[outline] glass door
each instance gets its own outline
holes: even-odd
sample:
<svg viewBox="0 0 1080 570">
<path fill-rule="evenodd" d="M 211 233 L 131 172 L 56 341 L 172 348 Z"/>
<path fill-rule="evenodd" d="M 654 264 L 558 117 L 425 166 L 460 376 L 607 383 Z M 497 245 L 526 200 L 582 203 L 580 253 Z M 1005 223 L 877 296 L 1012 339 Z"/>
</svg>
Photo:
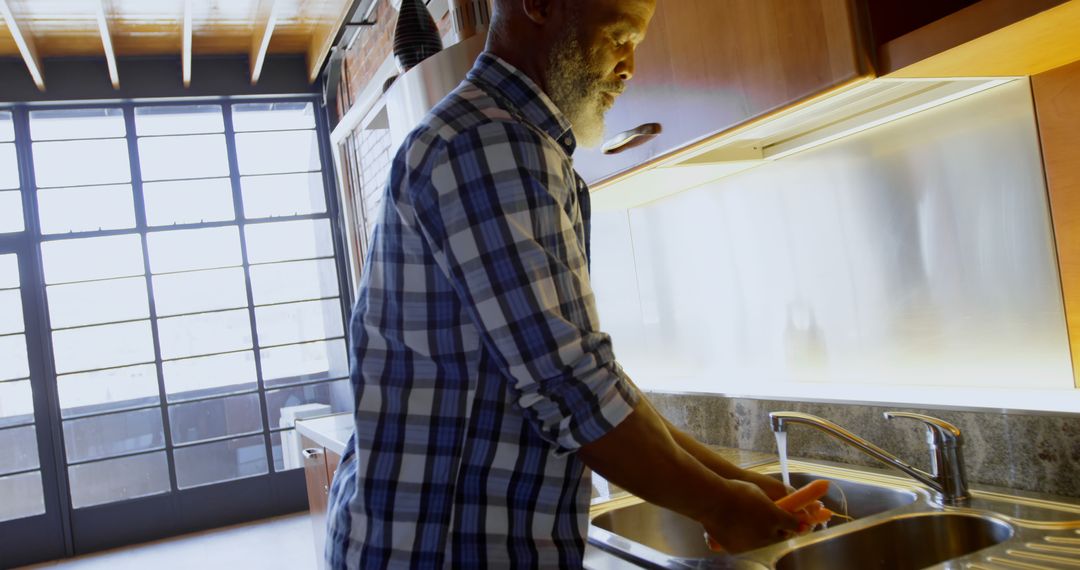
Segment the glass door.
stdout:
<svg viewBox="0 0 1080 570">
<path fill-rule="evenodd" d="M 44 556 L 61 557 L 66 551 L 63 517 L 67 511 L 62 507 L 54 459 L 53 432 L 51 428 L 49 398 L 40 339 L 32 249 L 22 198 L 19 162 L 11 112 L 0 111 L 0 567 L 6 568 L 32 562 Z"/>
<path fill-rule="evenodd" d="M 230 102 L 42 107 L 25 108 L 30 173 L 48 344 L 56 396 L 54 429 L 60 436 L 58 467 L 65 476 L 73 551 L 81 553 L 182 532 L 304 509 L 306 501 L 300 462 L 294 456 L 292 418 L 352 410 L 344 329 L 345 300 L 334 205 L 324 162 L 325 131 L 311 99 L 267 102 Z"/>
</svg>

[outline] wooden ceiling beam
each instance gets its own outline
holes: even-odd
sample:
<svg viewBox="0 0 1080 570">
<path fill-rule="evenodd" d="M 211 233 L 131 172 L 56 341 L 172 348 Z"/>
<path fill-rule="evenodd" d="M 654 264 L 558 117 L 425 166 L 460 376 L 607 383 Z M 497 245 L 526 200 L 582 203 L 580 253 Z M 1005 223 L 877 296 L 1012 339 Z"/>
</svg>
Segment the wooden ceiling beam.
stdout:
<svg viewBox="0 0 1080 570">
<path fill-rule="evenodd" d="M 252 43 L 249 56 L 251 69 L 251 84 L 255 85 L 259 80 L 276 23 L 280 4 L 275 0 L 260 0 L 257 8 L 256 25 L 252 37 Z"/>
<path fill-rule="evenodd" d="M 325 18 L 317 22 L 313 31 L 307 52 L 308 77 L 309 83 L 314 83 L 318 78 L 323 65 L 332 48 L 338 32 L 345 23 L 350 14 L 355 0 L 327 0 L 327 14 L 333 14 L 333 17 Z"/>
<path fill-rule="evenodd" d="M 193 24 L 193 0 L 184 0 L 183 24 L 182 29 L 182 78 L 184 87 L 189 87 L 191 82 L 192 50 Z"/>
<path fill-rule="evenodd" d="M 13 13 L 9 4 L 8 0 L 0 0 L 0 15 L 2 15 L 35 84 L 39 90 L 44 91 L 45 87 L 41 62 L 32 37 L 27 29 L 23 27 Z"/>
<path fill-rule="evenodd" d="M 107 6 L 108 0 L 99 0 L 96 3 L 98 27 L 108 68 L 111 83 L 114 89 L 119 89 L 120 85 L 119 80 L 116 56 L 112 40 L 112 36 L 109 23 L 109 18 Z"/>
</svg>

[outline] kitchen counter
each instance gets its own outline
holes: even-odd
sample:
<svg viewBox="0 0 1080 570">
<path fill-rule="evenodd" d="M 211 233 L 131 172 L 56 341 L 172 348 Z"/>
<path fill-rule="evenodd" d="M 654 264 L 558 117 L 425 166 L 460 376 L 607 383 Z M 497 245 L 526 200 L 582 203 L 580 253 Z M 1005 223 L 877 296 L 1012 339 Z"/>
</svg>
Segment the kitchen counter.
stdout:
<svg viewBox="0 0 1080 570">
<path fill-rule="evenodd" d="M 354 429 L 353 417 L 351 413 L 341 413 L 296 421 L 296 431 L 302 435 L 321 445 L 328 450 L 340 456 L 344 454 L 345 447 Z"/>
<path fill-rule="evenodd" d="M 348 413 L 342 413 L 314 418 L 298 420 L 296 424 L 297 432 L 337 454 L 343 454 L 349 438 L 353 432 L 353 415 Z M 584 567 L 590 570 L 615 570 L 638 567 L 633 564 L 589 544 L 586 548 Z M 774 454 L 713 446 L 725 459 L 742 467 L 747 467 L 775 460 Z M 593 504 L 599 506 L 626 493 L 615 489 L 610 497 L 594 499 Z"/>
</svg>

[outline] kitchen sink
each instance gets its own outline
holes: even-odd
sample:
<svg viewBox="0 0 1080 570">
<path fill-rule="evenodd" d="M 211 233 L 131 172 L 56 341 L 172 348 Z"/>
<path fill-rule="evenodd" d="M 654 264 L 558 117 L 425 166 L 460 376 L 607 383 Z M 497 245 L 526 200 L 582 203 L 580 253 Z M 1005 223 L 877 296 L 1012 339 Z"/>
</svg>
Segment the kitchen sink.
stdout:
<svg viewBox="0 0 1080 570">
<path fill-rule="evenodd" d="M 830 482 L 829 492 L 822 500 L 823 504 L 835 513 L 849 517 L 855 520 L 916 503 L 918 495 L 913 491 L 854 481 L 804 472 L 790 473 L 790 482 L 793 487 L 800 488 L 815 480 L 824 479 Z M 836 517 L 829 525 L 834 526 L 848 522 L 842 517 Z M 781 474 L 769 474 L 777 479 L 781 479 Z"/>
<path fill-rule="evenodd" d="M 593 526 L 664 554 L 682 558 L 707 558 L 715 556 L 706 546 L 701 525 L 693 520 L 666 509 L 647 503 L 642 502 L 615 509 L 595 517 L 592 521 Z M 846 514 L 853 519 L 857 519 L 909 505 L 916 501 L 918 495 L 911 491 L 810 474 L 805 472 L 790 473 L 791 483 L 796 489 L 816 479 L 826 479 L 830 481 L 830 492 L 822 499 L 825 506 L 837 513 Z M 841 518 L 836 517 L 837 524 L 845 521 Z"/>
<path fill-rule="evenodd" d="M 828 568 L 834 570 L 901 570 L 925 568 L 964 556 L 1001 543 L 1012 537 L 1013 529 L 1009 525 L 994 519 L 972 514 L 925 513 L 891 519 L 858 531 L 826 539 L 795 549 L 781 557 L 774 566 L 778 570 L 790 570 L 812 568 Z"/>
<path fill-rule="evenodd" d="M 644 568 L 685 569 L 689 568 L 779 570 L 828 568 L 838 570 L 871 569 L 894 570 L 1051 567 L 1052 562 L 1066 568 L 1080 568 L 1080 505 L 1048 497 L 990 489 L 975 491 L 970 503 L 962 507 L 943 506 L 928 489 L 880 470 L 795 461 L 790 483 L 798 488 L 815 479 L 827 479 L 833 484 L 822 502 L 836 513 L 845 514 L 844 497 L 850 522 L 834 519 L 829 528 L 736 556 L 711 552 L 705 545 L 702 527 L 695 521 L 628 495 L 596 505 L 589 530 L 590 544 Z M 753 470 L 778 477 L 775 463 L 756 466 Z"/>
</svg>

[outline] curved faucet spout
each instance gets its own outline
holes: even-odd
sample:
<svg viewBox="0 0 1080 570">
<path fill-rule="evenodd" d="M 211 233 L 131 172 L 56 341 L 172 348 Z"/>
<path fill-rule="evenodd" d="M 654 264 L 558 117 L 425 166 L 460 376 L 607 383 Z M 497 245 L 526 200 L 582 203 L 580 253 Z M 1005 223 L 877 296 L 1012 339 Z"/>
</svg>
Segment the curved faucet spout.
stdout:
<svg viewBox="0 0 1080 570">
<path fill-rule="evenodd" d="M 782 411 L 769 413 L 772 428 L 774 432 L 785 432 L 789 424 L 803 424 L 819 430 L 861 451 L 883 463 L 901 471 L 941 494 L 943 502 L 953 505 L 962 503 L 969 499 L 961 452 L 962 439 L 958 428 L 936 418 L 914 414 L 886 413 L 886 418 L 903 417 L 918 419 L 926 423 L 934 437 L 929 440 L 934 454 L 933 475 L 908 464 L 890 453 L 833 422 L 814 415 L 797 412 Z"/>
</svg>

